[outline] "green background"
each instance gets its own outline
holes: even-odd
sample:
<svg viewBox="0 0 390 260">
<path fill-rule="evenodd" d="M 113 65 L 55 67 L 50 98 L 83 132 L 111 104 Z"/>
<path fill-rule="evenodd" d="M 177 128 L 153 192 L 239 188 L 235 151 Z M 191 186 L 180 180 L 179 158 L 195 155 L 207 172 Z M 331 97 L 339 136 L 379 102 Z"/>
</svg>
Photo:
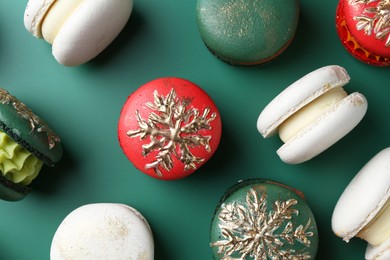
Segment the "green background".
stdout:
<svg viewBox="0 0 390 260">
<path fill-rule="evenodd" d="M 195 18 L 196 1 L 157 0 L 136 0 L 130 21 L 117 39 L 98 57 L 85 65 L 70 68 L 57 64 L 51 54 L 51 45 L 32 37 L 24 28 L 23 17 L 26 1 L 2 0 L 0 4 L 0 85 L 24 102 L 37 114 L 47 121 L 62 139 L 65 154 L 61 162 L 54 168 L 45 167 L 33 185 L 33 192 L 21 202 L 0 202 L 0 259 L 48 259 L 51 241 L 57 227 L 68 213 L 81 205 L 98 202 L 121 202 L 135 207 L 148 219 L 154 234 L 156 259 L 183 260 L 210 259 L 209 236 L 210 223 L 216 205 L 226 189 L 242 179 L 258 177 L 282 182 L 302 191 L 306 196 L 316 218 L 320 234 L 318 259 L 364 259 L 366 243 L 357 238 L 346 244 L 331 232 L 331 215 L 338 198 L 351 179 L 369 159 L 382 149 L 390 145 L 389 98 L 389 68 L 372 67 L 356 60 L 345 51 L 337 37 L 334 24 L 337 0 L 318 1 L 300 0 L 301 12 L 297 33 L 290 47 L 277 59 L 263 66 L 250 68 L 231 66 L 212 56 L 202 42 L 198 33 Z M 199 85 L 212 97 L 219 108 L 223 123 L 223 134 L 219 148 L 211 160 L 191 176 L 175 181 L 156 180 L 137 171 L 122 153 L 117 140 L 117 124 L 120 111 L 128 95 L 148 81 L 164 76 L 172 76 L 185 78 Z M 315 69 L 329 64 L 336 64 L 345 67 L 351 76 L 351 82 L 344 88 L 349 92 L 359 91 L 365 95 L 369 104 L 368 112 L 362 122 L 348 135 L 316 158 L 298 165 L 287 165 L 278 158 L 275 151 L 282 144 L 278 137 L 263 139 L 256 129 L 257 118 L 262 109 L 282 90 L 299 78 Z"/>
</svg>

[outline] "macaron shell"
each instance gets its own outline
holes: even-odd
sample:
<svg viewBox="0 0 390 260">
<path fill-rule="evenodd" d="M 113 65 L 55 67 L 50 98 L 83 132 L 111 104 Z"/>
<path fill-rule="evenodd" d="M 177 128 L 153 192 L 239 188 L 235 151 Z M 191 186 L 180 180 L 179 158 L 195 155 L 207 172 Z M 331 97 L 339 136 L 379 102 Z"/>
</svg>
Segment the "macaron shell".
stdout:
<svg viewBox="0 0 390 260">
<path fill-rule="evenodd" d="M 368 244 L 366 249 L 365 258 L 367 260 L 386 260 L 390 259 L 390 239 L 385 240 L 387 241 L 382 242 L 380 246 L 375 247 L 371 245 Z"/>
<path fill-rule="evenodd" d="M 270 60 L 278 55 L 285 50 L 292 40 L 297 27 L 299 16 L 299 2 L 296 0 L 287 1 L 281 0 L 267 0 L 263 1 L 243 0 L 235 1 L 237 0 L 198 0 L 196 9 L 197 15 L 197 22 L 200 34 L 205 44 L 214 55 L 227 62 L 238 65 L 254 65 L 263 63 Z"/>
<path fill-rule="evenodd" d="M 295 136 L 284 144 L 277 152 L 281 159 L 283 161 L 290 164 L 296 164 L 304 162 L 316 156 L 334 144 L 352 130 L 363 118 L 367 110 L 367 102 L 364 96 L 356 92 L 351 94 L 338 103 L 329 108 L 328 112 L 316 118 L 317 119 L 303 129 Z"/>
<path fill-rule="evenodd" d="M 41 25 L 44 18 L 47 12 L 56 0 L 29 0 L 26 7 L 24 15 L 24 24 L 26 29 L 34 36 L 38 38 L 42 38 Z"/>
<path fill-rule="evenodd" d="M 217 206 L 212 220 L 210 238 L 214 259 L 278 259 L 284 251 L 283 256 L 290 259 L 315 259 L 318 245 L 318 233 L 315 218 L 309 206 L 299 193 L 289 186 L 269 180 L 254 179 L 242 181 L 227 190 Z"/>
<path fill-rule="evenodd" d="M 52 51 L 55 58 L 59 63 L 68 66 L 76 66 L 84 63 L 94 58 L 106 48 L 117 36 L 126 24 L 132 12 L 133 0 L 84 0 L 70 16 L 60 30 L 53 42 Z"/>
<path fill-rule="evenodd" d="M 386 12 L 380 8 L 381 5 L 385 6 L 385 1 L 381 0 L 372 1 L 369 3 L 363 3 L 356 0 L 342 0 L 344 3 L 344 12 L 346 24 L 352 35 L 362 47 L 374 54 L 385 57 L 390 58 L 390 40 L 387 39 L 390 37 L 390 32 L 384 34 L 382 39 L 378 38 L 379 34 L 378 33 L 387 29 L 390 21 L 390 17 L 386 17 Z M 374 29 L 378 25 L 379 19 L 382 19 L 384 23 L 382 29 L 378 28 L 379 31 L 377 34 Z M 373 26 L 372 30 L 367 28 L 371 25 Z M 366 28 L 362 25 L 366 23 Z M 371 13 L 367 11 L 371 9 Z M 387 19 L 387 24 L 384 20 Z M 360 29 L 361 25 L 364 27 Z M 367 33 L 365 29 L 368 29 Z M 373 25 L 370 23 L 373 22 Z"/>
<path fill-rule="evenodd" d="M 119 142 L 125 154 L 137 169 L 155 178 L 166 180 L 180 179 L 191 174 L 209 160 L 215 152 L 220 142 L 222 128 L 221 117 L 215 104 L 209 95 L 197 85 L 185 79 L 169 77 L 153 80 L 143 85 L 130 95 L 123 106 L 118 124 L 118 134 Z M 197 111 L 198 115 L 192 114 L 187 122 L 181 118 L 173 118 L 169 111 L 178 111 L 183 101 L 187 104 L 182 112 L 176 115 L 181 117 L 185 114 Z M 163 104 L 163 99 L 168 99 L 173 90 L 177 98 L 171 96 L 170 100 L 176 100 L 174 105 L 167 110 L 163 107 L 159 109 L 153 109 L 149 106 Z M 186 133 L 179 131 L 171 137 L 173 132 L 179 125 L 183 127 L 192 125 L 196 131 L 191 133 Z M 141 129 L 141 125 L 146 126 L 145 122 L 149 122 L 148 132 L 144 137 L 135 134 L 129 136 L 129 132 L 136 132 Z M 155 115 L 172 119 L 171 121 L 161 124 L 156 121 Z M 200 126 L 195 122 L 190 124 L 191 120 L 204 121 L 203 126 L 196 130 Z M 172 162 L 172 169 L 165 169 L 163 165 Z M 147 147 L 152 147 L 151 151 L 145 154 Z M 193 167 L 186 168 L 189 164 L 193 160 Z M 146 167 L 156 162 L 156 167 Z M 208 138 L 208 145 L 202 142 Z M 193 144 L 187 143 L 192 138 Z M 186 164 L 180 157 L 184 156 Z M 163 142 L 159 144 L 155 138 Z M 174 150 L 165 150 L 170 147 Z M 142 123 L 138 119 L 137 112 Z M 168 137 L 164 137 L 169 131 Z M 201 161 L 195 159 L 200 157 Z"/>
<path fill-rule="evenodd" d="M 8 201 L 17 201 L 21 200 L 27 196 L 31 191 L 31 187 L 26 186 L 18 184 L 12 182 L 6 178 L 0 173 L 0 199 Z"/>
<path fill-rule="evenodd" d="M 154 247 L 153 236 L 149 225 L 141 214 L 136 210 L 126 205 L 113 203 L 98 203 L 85 205 L 78 208 L 71 212 L 62 222 L 55 233 L 51 246 L 50 257 L 51 260 L 68 259 L 135 259 L 154 260 Z"/>
<path fill-rule="evenodd" d="M 46 164 L 52 166 L 61 159 L 63 152 L 61 143 L 59 138 L 48 126 L 45 122 L 36 115 L 24 104 L 4 90 L 0 88 L 0 129 L 12 138 L 12 139 Z"/>
<path fill-rule="evenodd" d="M 257 124 L 257 129 L 265 138 L 271 136 L 277 132 L 277 128 L 289 117 L 294 113 L 330 89 L 343 86 L 349 82 L 350 78 L 345 69 L 336 65 L 331 65 L 329 66 L 322 67 L 306 75 L 295 82 L 285 89 L 266 106 L 258 117 Z"/>
<path fill-rule="evenodd" d="M 337 33 L 343 45 L 348 52 L 354 57 L 364 63 L 375 66 L 390 66 L 390 57 L 388 57 L 377 55 L 373 52 L 369 50 L 364 48 L 354 37 L 349 30 L 346 21 L 345 16 L 344 7 L 347 3 L 344 1 L 339 1 L 336 11 L 336 27 Z"/>
<path fill-rule="evenodd" d="M 389 198 L 390 194 L 390 148 L 386 148 L 373 157 L 356 175 L 345 189 L 338 201 L 333 212 L 332 219 L 332 227 L 333 231 L 337 236 L 342 237 L 345 241 L 349 241 L 353 237 L 376 215 Z"/>
</svg>

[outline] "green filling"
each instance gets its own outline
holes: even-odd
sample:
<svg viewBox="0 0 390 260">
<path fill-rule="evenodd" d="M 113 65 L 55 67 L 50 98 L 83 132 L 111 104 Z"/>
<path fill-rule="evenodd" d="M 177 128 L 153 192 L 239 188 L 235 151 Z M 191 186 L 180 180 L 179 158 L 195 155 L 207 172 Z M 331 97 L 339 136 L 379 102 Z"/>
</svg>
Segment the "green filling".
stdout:
<svg viewBox="0 0 390 260">
<path fill-rule="evenodd" d="M 23 185 L 28 185 L 37 177 L 42 166 L 42 161 L 37 158 L 21 146 L 14 141 L 7 135 L 4 132 L 0 131 L 0 170 L 2 175 L 14 183 L 19 183 Z"/>
</svg>

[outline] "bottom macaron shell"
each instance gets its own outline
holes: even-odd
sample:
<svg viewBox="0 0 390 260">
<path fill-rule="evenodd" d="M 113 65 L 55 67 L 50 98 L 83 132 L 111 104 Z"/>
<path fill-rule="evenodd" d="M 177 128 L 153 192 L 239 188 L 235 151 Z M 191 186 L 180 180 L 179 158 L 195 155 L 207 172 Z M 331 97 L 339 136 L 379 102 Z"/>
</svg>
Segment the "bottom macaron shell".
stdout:
<svg viewBox="0 0 390 260">
<path fill-rule="evenodd" d="M 375 247 L 371 245 L 368 245 L 366 249 L 365 258 L 367 260 L 385 260 L 390 259 L 390 239 L 389 239 L 385 241 L 379 246 Z"/>
<path fill-rule="evenodd" d="M 70 259 L 74 260 L 78 259 L 83 260 L 89 259 L 93 260 L 98 259 L 133 259 L 154 260 L 154 247 L 153 236 L 149 225 L 143 216 L 135 209 L 126 205 L 113 203 L 97 203 L 95 204 L 88 204 L 80 207 L 71 212 L 63 221 L 58 228 L 53 238 L 50 254 L 50 259 L 55 260 Z"/>
<path fill-rule="evenodd" d="M 367 102 L 364 96 L 359 93 L 352 93 L 341 102 L 336 105 L 332 108 L 327 113 L 322 115 L 309 125 L 302 130 L 294 137 L 283 145 L 277 152 L 277 153 L 284 162 L 292 164 L 297 164 L 309 160 L 321 153 L 334 144 L 351 131 L 363 118 L 367 110 Z"/>
<path fill-rule="evenodd" d="M 17 201 L 21 200 L 27 196 L 31 191 L 30 187 L 14 183 L 4 177 L 0 174 L 0 199 L 8 201 Z"/>
<path fill-rule="evenodd" d="M 166 180 L 180 179 L 191 174 L 210 159 L 219 145 L 222 125 L 220 115 L 216 106 L 208 94 L 195 84 L 187 80 L 178 78 L 161 78 L 152 81 L 142 86 L 129 96 L 122 109 L 118 125 L 118 136 L 120 145 L 125 154 L 137 169 L 155 178 Z"/>
<path fill-rule="evenodd" d="M 376 55 L 370 52 L 361 46 L 351 34 L 346 24 L 344 13 L 344 1 L 339 1 L 336 11 L 336 27 L 337 33 L 343 45 L 349 53 L 357 59 L 365 63 L 376 66 L 390 66 L 390 57 L 383 57 L 379 55 Z"/>
<path fill-rule="evenodd" d="M 315 259 L 318 246 L 318 235 L 316 223 L 312 212 L 308 205 L 303 198 L 302 194 L 283 184 L 267 180 L 255 179 L 240 182 L 227 190 L 216 209 L 211 226 L 211 243 L 214 259 Z"/>
</svg>

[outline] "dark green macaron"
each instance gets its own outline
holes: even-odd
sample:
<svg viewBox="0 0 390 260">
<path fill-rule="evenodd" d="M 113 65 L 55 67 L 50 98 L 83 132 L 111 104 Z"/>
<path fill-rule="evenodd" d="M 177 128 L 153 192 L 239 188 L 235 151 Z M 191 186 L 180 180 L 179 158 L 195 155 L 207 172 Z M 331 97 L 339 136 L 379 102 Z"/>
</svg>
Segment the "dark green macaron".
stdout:
<svg viewBox="0 0 390 260">
<path fill-rule="evenodd" d="M 236 65 L 258 65 L 269 61 L 273 59 L 283 52 L 290 44 L 295 34 L 299 18 L 299 0 L 198 0 L 196 10 L 198 28 L 204 43 L 213 54 L 224 61 Z"/>
<path fill-rule="evenodd" d="M 43 120 L 36 115 L 24 104 L 5 90 L 0 88 L 0 191 L 0 198 L 5 200 L 14 201 L 22 199 L 29 193 L 31 189 L 29 185 L 33 179 L 37 176 L 43 163 L 49 166 L 53 166 L 61 159 L 63 151 L 59 137 L 53 132 Z"/>
<path fill-rule="evenodd" d="M 303 198 L 303 194 L 283 184 L 268 180 L 254 179 L 240 182 L 227 190 L 216 210 L 213 219 L 211 229 L 211 243 L 214 259 L 315 259 L 318 245 L 318 233 L 315 219 L 311 210 Z"/>
</svg>

